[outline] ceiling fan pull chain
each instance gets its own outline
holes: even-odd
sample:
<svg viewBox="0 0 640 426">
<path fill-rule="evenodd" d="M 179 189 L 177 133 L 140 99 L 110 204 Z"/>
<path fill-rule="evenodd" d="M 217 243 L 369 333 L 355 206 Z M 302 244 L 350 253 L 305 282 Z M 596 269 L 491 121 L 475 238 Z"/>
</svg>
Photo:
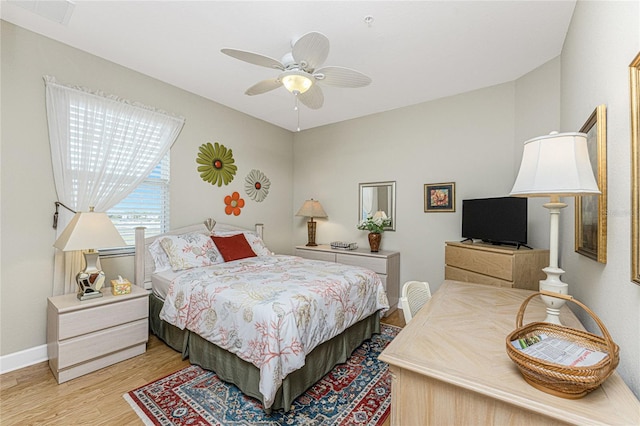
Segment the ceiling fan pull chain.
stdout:
<svg viewBox="0 0 640 426">
<path fill-rule="evenodd" d="M 300 111 L 298 105 L 298 93 L 295 93 L 295 103 L 294 110 L 296 111 L 297 115 L 297 130 L 299 133 L 300 129 Z"/>
</svg>

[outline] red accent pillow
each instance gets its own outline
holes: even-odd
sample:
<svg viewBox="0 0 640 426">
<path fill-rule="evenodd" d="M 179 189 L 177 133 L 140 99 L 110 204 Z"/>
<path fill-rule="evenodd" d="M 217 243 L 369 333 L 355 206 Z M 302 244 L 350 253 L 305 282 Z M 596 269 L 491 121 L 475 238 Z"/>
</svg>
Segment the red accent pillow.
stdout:
<svg viewBox="0 0 640 426">
<path fill-rule="evenodd" d="M 257 256 L 243 234 L 238 234 L 226 237 L 212 236 L 211 237 L 217 247 L 225 262 Z"/>
</svg>

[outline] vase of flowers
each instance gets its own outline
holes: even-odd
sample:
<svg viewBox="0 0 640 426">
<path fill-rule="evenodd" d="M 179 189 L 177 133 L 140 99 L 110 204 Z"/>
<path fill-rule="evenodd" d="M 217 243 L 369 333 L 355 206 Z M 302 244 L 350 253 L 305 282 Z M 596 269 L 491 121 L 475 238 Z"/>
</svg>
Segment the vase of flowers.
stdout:
<svg viewBox="0 0 640 426">
<path fill-rule="evenodd" d="M 391 219 L 387 217 L 384 212 L 379 211 L 372 216 L 370 215 L 365 219 L 360 222 L 357 226 L 358 229 L 363 230 L 368 230 L 369 232 L 368 238 L 371 252 L 378 252 L 380 245 L 382 233 L 385 227 L 391 225 Z"/>
</svg>

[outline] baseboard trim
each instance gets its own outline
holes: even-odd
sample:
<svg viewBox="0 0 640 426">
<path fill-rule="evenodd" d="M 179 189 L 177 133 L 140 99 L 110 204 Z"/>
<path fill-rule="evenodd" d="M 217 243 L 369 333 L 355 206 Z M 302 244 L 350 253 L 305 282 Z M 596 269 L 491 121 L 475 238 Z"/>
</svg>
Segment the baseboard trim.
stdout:
<svg viewBox="0 0 640 426">
<path fill-rule="evenodd" d="M 0 374 L 2 374 L 36 364 L 48 360 L 47 345 L 46 344 L 6 355 L 0 357 Z"/>
</svg>

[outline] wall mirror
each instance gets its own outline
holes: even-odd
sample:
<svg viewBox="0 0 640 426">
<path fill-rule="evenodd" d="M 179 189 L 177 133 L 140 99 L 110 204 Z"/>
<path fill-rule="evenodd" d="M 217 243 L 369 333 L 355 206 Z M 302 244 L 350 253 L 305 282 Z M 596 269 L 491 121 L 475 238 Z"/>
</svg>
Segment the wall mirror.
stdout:
<svg viewBox="0 0 640 426">
<path fill-rule="evenodd" d="M 396 227 L 396 215 L 395 208 L 396 204 L 395 191 L 396 181 L 389 181 L 385 182 L 381 182 L 359 183 L 359 204 L 358 223 L 362 220 L 366 219 L 369 215 L 373 216 L 377 211 L 383 211 L 391 220 L 391 225 L 385 228 L 386 231 L 395 231 Z"/>
</svg>

